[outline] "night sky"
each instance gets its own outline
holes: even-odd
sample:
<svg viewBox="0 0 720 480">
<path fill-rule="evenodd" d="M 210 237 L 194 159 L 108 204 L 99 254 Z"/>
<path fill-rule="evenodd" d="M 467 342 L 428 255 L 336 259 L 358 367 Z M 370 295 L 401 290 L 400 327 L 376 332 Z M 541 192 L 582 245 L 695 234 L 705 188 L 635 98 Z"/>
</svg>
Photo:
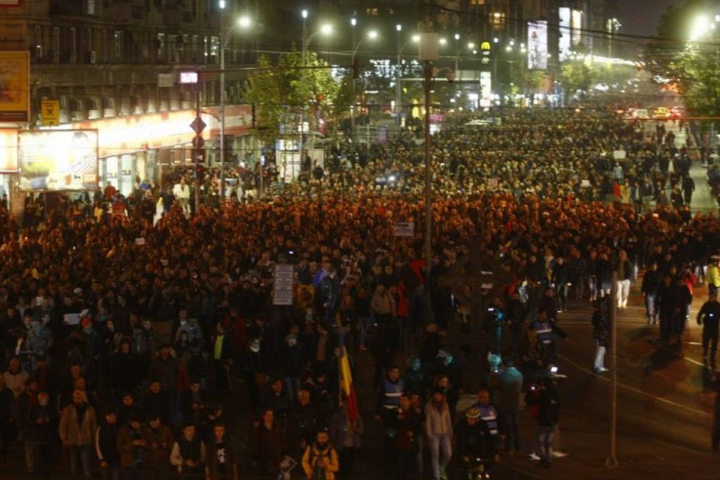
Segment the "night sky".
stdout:
<svg viewBox="0 0 720 480">
<path fill-rule="evenodd" d="M 621 33 L 637 35 L 655 36 L 658 22 L 662 14 L 669 5 L 674 4 L 678 4 L 683 0 L 621 0 L 618 15 L 622 26 Z"/>
</svg>

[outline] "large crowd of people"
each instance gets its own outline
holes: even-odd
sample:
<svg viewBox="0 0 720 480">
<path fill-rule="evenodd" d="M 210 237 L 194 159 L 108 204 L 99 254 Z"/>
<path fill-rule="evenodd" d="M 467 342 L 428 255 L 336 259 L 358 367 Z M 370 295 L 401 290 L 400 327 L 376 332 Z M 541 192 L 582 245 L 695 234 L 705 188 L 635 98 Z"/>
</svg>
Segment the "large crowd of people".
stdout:
<svg viewBox="0 0 720 480">
<path fill-rule="evenodd" d="M 433 138 L 433 217 L 432 258 L 424 258 L 419 226 L 424 222 L 422 147 L 410 131 L 391 142 L 348 157 L 342 148 L 330 149 L 325 170 L 260 201 L 235 193 L 231 202 L 221 202 L 210 174 L 198 207 L 191 202 L 193 181 L 181 169 L 166 177 L 162 186 L 140 181 L 127 200 L 110 187 L 81 199 L 29 199 L 21 223 L 4 208 L 0 213 L 0 364 L 7 367 L 0 383 L 0 462 L 6 459 L 11 442 L 22 440 L 27 472 L 41 472 L 56 463 L 58 445 L 64 447 L 72 474 L 160 478 L 233 478 L 248 471 L 274 476 L 297 461 L 309 479 L 347 478 L 353 474 L 353 459 L 368 421 L 382 422 L 390 463 L 401 479 L 422 471 L 427 448 L 434 478 L 447 478 L 448 470 L 489 468 L 498 453 L 521 449 L 518 397 L 523 390 L 538 424 L 535 453 L 543 466 L 550 466 L 552 437 L 559 415 L 559 398 L 548 371 L 555 358 L 555 338 L 564 336 L 557 317 L 575 301 L 596 301 L 599 309 L 593 320 L 598 347 L 595 372 L 605 373 L 602 355 L 607 339 L 607 301 L 625 307 L 630 286 L 647 269 L 642 285 L 649 323 L 659 322 L 663 344 L 678 343 L 690 312 L 693 285 L 703 280 L 720 287 L 715 247 L 720 240 L 720 219 L 711 215 L 691 215 L 690 157 L 661 126 L 650 133 L 610 111 L 554 111 L 500 112 L 483 126 L 467 125 L 470 116 L 453 116 Z M 374 420 L 364 411 L 356 419 L 338 388 L 340 344 L 353 356 L 370 355 L 374 359 L 377 399 Z M 498 261 L 511 278 L 499 294 L 464 303 L 470 286 L 447 287 L 440 279 L 455 270 L 468 256 Z M 469 379 L 465 353 L 444 334 L 469 316 L 480 324 L 469 327 L 486 365 Z M 236 412 L 252 412 L 251 442 L 240 449 L 232 439 Z M 293 305 L 280 305 L 276 266 L 293 266 Z M 460 390 L 479 388 L 477 405 L 456 415 Z M 394 236 L 397 223 L 413 223 L 416 231 L 408 237 Z M 618 298 L 609 298 L 616 273 Z M 430 269 L 431 285 L 425 285 L 425 269 Z"/>
</svg>

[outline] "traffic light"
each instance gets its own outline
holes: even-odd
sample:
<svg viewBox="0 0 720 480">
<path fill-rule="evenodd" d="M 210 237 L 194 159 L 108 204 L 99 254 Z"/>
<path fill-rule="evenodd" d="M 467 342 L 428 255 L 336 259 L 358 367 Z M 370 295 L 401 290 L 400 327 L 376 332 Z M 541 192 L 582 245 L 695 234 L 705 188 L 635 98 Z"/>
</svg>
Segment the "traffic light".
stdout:
<svg viewBox="0 0 720 480">
<path fill-rule="evenodd" d="M 205 168 L 205 151 L 203 147 L 205 143 L 204 139 L 200 134 L 196 134 L 192 141 L 193 148 L 192 153 L 192 158 L 195 164 L 196 178 L 200 181 L 204 180 Z"/>
</svg>

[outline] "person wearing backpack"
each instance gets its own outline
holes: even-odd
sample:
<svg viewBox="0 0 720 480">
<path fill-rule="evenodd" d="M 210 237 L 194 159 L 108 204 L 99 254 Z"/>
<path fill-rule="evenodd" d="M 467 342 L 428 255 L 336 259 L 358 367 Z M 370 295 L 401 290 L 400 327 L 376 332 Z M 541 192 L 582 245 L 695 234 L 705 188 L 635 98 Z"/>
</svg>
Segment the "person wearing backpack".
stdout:
<svg viewBox="0 0 720 480">
<path fill-rule="evenodd" d="M 559 394 L 551 378 L 546 378 L 541 383 L 539 387 L 539 392 L 535 395 L 528 395 L 527 400 L 528 405 L 537 407 L 537 423 L 535 439 L 536 443 L 536 451 L 540 457 L 540 461 L 538 467 L 550 468 L 552 456 L 552 442 L 559 419 L 560 409 Z"/>
<path fill-rule="evenodd" d="M 330 443 L 329 432 L 324 429 L 317 432 L 316 442 L 307 447 L 302 459 L 302 465 L 308 480 L 335 480 L 335 475 L 339 469 L 339 463 L 337 453 Z"/>
</svg>

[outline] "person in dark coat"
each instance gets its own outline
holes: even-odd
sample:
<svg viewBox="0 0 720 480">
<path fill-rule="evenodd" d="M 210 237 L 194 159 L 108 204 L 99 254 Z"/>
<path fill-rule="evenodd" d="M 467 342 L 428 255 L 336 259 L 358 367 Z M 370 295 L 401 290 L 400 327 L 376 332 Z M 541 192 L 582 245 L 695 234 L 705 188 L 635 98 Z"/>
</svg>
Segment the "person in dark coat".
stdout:
<svg viewBox="0 0 720 480">
<path fill-rule="evenodd" d="M 32 444 L 34 466 L 33 471 L 37 474 L 43 474 L 47 477 L 50 473 L 50 468 L 52 464 L 52 449 L 57 440 L 58 417 L 56 409 L 50 405 L 50 398 L 48 392 L 40 392 L 38 395 L 38 403 L 29 407 L 27 422 L 29 426 L 25 442 Z"/>
<path fill-rule="evenodd" d="M 236 480 L 238 477 L 238 468 L 237 457 L 229 439 L 225 435 L 226 431 L 225 427 L 221 422 L 214 425 L 212 434 L 206 443 L 205 471 L 207 480 Z"/>
<path fill-rule="evenodd" d="M 256 465 L 258 473 L 262 475 L 276 475 L 282 459 L 285 451 L 284 439 L 282 430 L 274 421 L 274 413 L 270 408 L 263 411 L 261 422 L 256 422 L 253 428 L 251 446 L 252 458 Z"/>
<path fill-rule="evenodd" d="M 13 441 L 15 427 L 13 418 L 14 406 L 14 396 L 11 390 L 5 386 L 4 376 L 0 375 L 0 463 L 5 463 L 10 443 Z"/>
<path fill-rule="evenodd" d="M 596 301 L 597 305 L 592 317 L 593 333 L 593 337 L 596 341 L 597 346 L 593 370 L 597 373 L 605 373 L 609 371 L 604 365 L 604 357 L 607 349 L 610 345 L 610 338 L 611 334 L 610 329 L 610 312 L 612 306 L 610 297 L 604 297 Z"/>
<path fill-rule="evenodd" d="M 230 370 L 234 362 L 235 351 L 232 342 L 232 336 L 226 330 L 224 325 L 221 322 L 216 325 L 216 334 L 212 341 L 212 357 L 215 375 L 215 388 L 218 395 L 227 394 L 230 390 Z"/>
<path fill-rule="evenodd" d="M 118 352 L 113 355 L 110 360 L 110 366 L 111 374 L 109 378 L 111 380 L 112 388 L 117 392 L 133 391 L 140 383 L 142 371 L 140 360 L 135 353 L 131 352 L 131 343 L 129 339 L 123 338 L 120 342 Z"/>
<path fill-rule="evenodd" d="M 103 480 L 115 480 L 119 478 L 120 474 L 120 452 L 117 445 L 118 434 L 120 429 L 117 420 L 117 410 L 112 408 L 105 412 L 103 424 L 97 429 L 95 444 L 95 448 L 102 474 Z"/>
<path fill-rule="evenodd" d="M 307 387 L 303 386 L 298 393 L 297 397 L 297 401 L 291 410 L 289 415 L 286 429 L 287 437 L 286 445 L 289 455 L 295 458 L 300 458 L 306 447 L 312 443 L 318 423 L 321 423 L 320 412 L 315 403 L 312 401 L 310 392 Z"/>
</svg>

